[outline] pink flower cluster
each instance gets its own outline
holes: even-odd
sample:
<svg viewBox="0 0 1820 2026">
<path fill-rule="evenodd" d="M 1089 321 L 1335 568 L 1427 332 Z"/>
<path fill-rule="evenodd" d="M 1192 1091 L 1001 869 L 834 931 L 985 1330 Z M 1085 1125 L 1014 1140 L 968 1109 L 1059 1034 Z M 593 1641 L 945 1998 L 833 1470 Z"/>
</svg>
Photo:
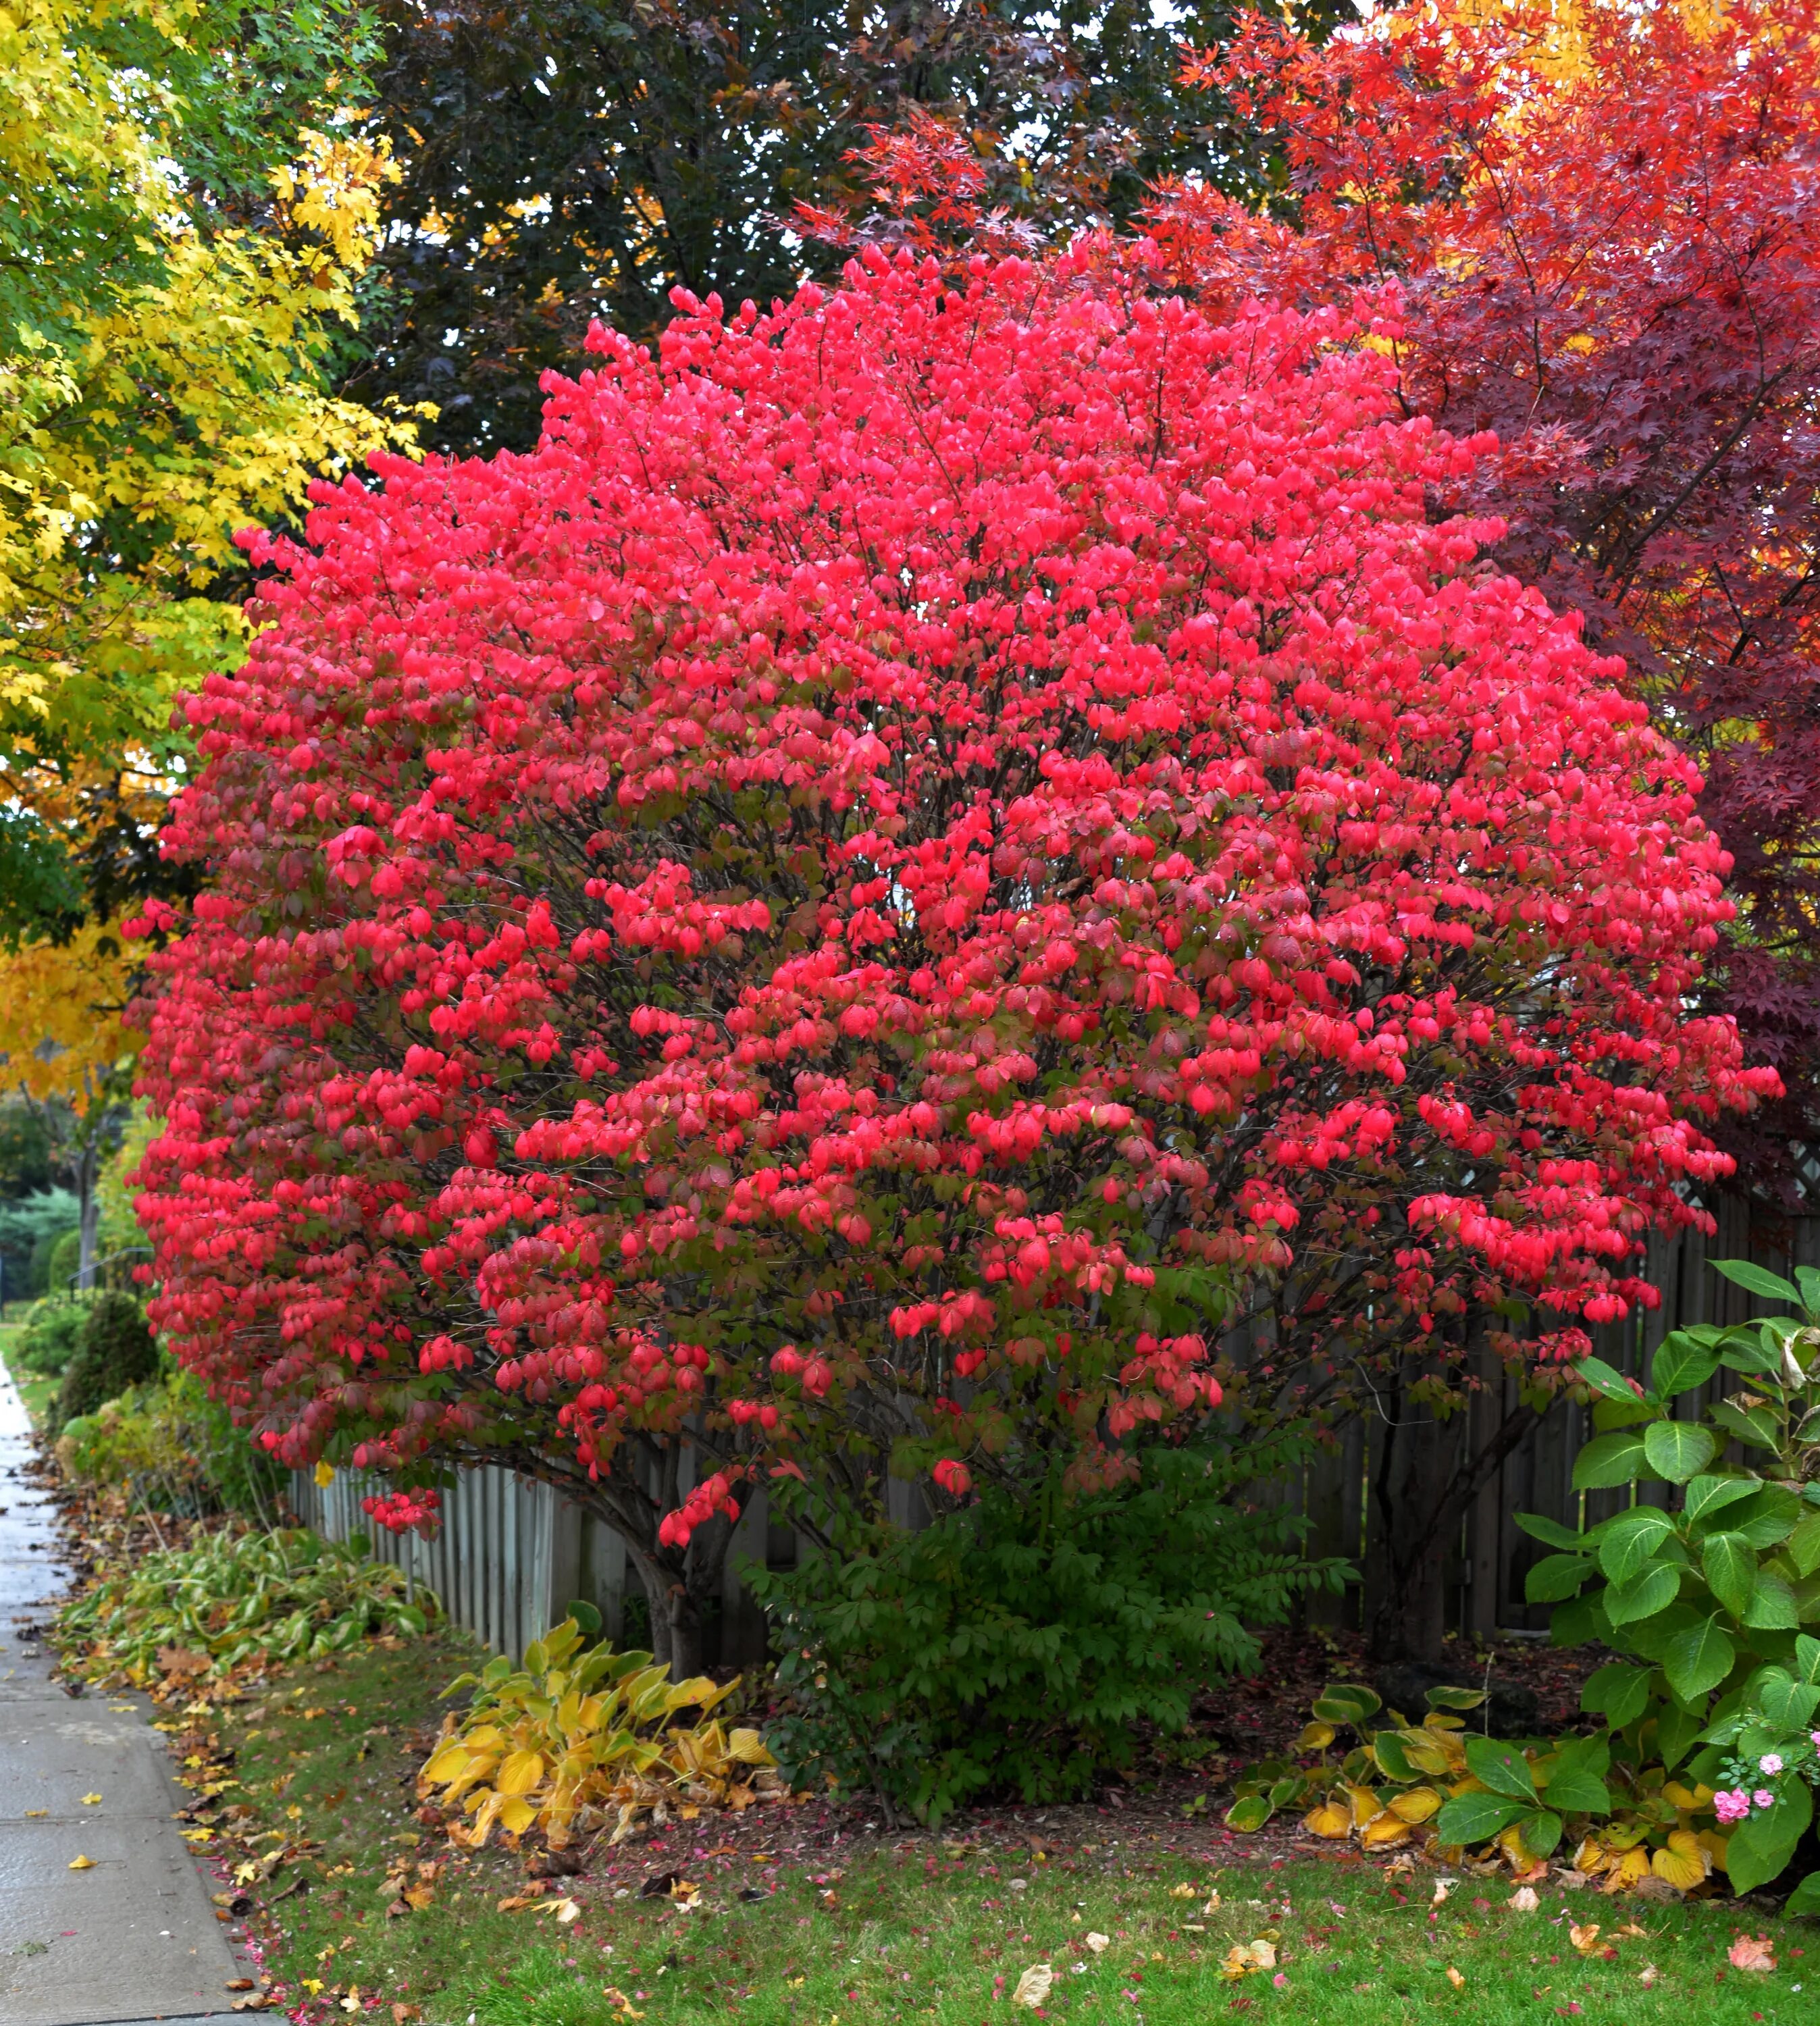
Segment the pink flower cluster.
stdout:
<svg viewBox="0 0 1820 2026">
<path fill-rule="evenodd" d="M 1744 1819 L 1755 1809 L 1765 1811 L 1776 1805 L 1777 1796 L 1772 1789 L 1760 1787 L 1753 1793 L 1742 1788 L 1733 1790 L 1722 1790 L 1715 1796 L 1714 1810 L 1719 1823 L 1729 1825 Z"/>
</svg>

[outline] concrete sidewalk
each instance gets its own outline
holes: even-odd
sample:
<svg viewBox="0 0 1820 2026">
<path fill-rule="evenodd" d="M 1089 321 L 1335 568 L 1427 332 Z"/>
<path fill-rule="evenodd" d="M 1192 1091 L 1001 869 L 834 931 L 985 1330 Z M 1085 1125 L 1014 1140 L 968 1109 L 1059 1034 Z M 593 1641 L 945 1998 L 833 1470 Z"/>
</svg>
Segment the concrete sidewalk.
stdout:
<svg viewBox="0 0 1820 2026">
<path fill-rule="evenodd" d="M 162 1740 L 147 1722 L 143 1700 L 90 1693 L 74 1699 L 50 1680 L 50 1654 L 29 1631 L 45 1624 L 64 1580 L 57 1562 L 53 1508 L 24 1475 L 30 1456 L 29 1422 L 12 1380 L 0 1370 L 0 2026 L 98 2026 L 98 2022 L 172 2021 L 228 2014 L 227 1980 L 241 1975 L 191 1852 L 172 1817 L 183 1799 L 171 1777 Z M 69 1869 L 78 1855 L 91 1860 L 91 1868 Z"/>
</svg>

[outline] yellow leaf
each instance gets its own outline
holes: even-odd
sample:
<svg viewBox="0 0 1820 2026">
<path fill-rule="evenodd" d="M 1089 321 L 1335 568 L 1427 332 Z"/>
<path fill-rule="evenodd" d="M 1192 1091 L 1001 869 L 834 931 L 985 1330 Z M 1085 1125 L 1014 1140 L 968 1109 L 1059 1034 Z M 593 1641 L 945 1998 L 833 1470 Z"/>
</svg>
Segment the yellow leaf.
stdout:
<svg viewBox="0 0 1820 2026">
<path fill-rule="evenodd" d="M 1447 1980 L 1457 1990 L 1464 1989 L 1466 1980 L 1455 1966 L 1449 1965 L 1446 1972 Z"/>
<path fill-rule="evenodd" d="M 775 1759 L 765 1747 L 760 1733 L 755 1728 L 741 1727 L 732 1730 L 728 1737 L 727 1748 L 729 1756 L 743 1764 L 761 1766 L 776 1765 Z"/>
<path fill-rule="evenodd" d="M 521 1834 L 536 1821 L 538 1811 L 529 1802 L 518 1796 L 510 1796 L 504 1799 L 498 1812 L 497 1820 L 507 1831 L 514 1834 Z"/>
<path fill-rule="evenodd" d="M 1361 1845 L 1369 1851 L 1393 1848 L 1409 1841 L 1411 1825 L 1387 1810 L 1364 1825 L 1359 1832 Z"/>
<path fill-rule="evenodd" d="M 1666 1847 L 1656 1849 L 1650 1858 L 1650 1869 L 1653 1875 L 1683 1892 L 1689 1892 L 1704 1882 L 1708 1874 L 1708 1859 L 1692 1833 L 1683 1830 L 1673 1833 Z"/>
<path fill-rule="evenodd" d="M 1369 1788 L 1349 1786 L 1343 1789 L 1356 1825 L 1362 1825 L 1383 1811 L 1378 1795 Z"/>
<path fill-rule="evenodd" d="M 1407 1823 L 1417 1824 L 1428 1821 L 1439 1811 L 1442 1804 L 1442 1796 L 1432 1788 L 1420 1787 L 1409 1789 L 1392 1799 L 1389 1804 L 1389 1811 Z"/>
<path fill-rule="evenodd" d="M 84 1870 L 94 1867 L 94 1861 L 83 1855 L 79 1855 L 68 1863 L 68 1868 L 72 1870 Z"/>
<path fill-rule="evenodd" d="M 315 1484 L 319 1488 L 326 1488 L 333 1484 L 335 1475 L 334 1468 L 325 1460 L 319 1460 L 314 1470 L 313 1479 Z"/>
<path fill-rule="evenodd" d="M 1590 1956 L 1600 1953 L 1599 1937 L 1601 1929 L 1597 1923 L 1582 1925 L 1570 1924 L 1569 1937 L 1572 1946 L 1576 1951 L 1584 1956 Z"/>
<path fill-rule="evenodd" d="M 1608 1895 L 1629 1890 L 1651 1870 L 1650 1853 L 1640 1844 L 1618 1855 L 1610 1866 L 1601 1889 Z"/>
<path fill-rule="evenodd" d="M 1349 1836 L 1353 1825 L 1351 1814 L 1348 1809 L 1329 1800 L 1320 1804 L 1303 1818 L 1302 1825 L 1310 1834 L 1331 1840 L 1343 1840 Z"/>
<path fill-rule="evenodd" d="M 103 1796 L 98 1792 L 91 1792 L 81 1796 L 83 1806 L 94 1806 L 101 1804 Z"/>
<path fill-rule="evenodd" d="M 535 1788 L 543 1777 L 545 1763 L 542 1755 L 536 1751 L 521 1750 L 509 1753 L 500 1765 L 494 1782 L 500 1793 L 511 1797 L 525 1795 Z"/>
<path fill-rule="evenodd" d="M 1316 1719 L 1307 1724 L 1299 1735 L 1296 1742 L 1299 1749 L 1305 1751 L 1324 1751 L 1334 1742 L 1336 1733 L 1333 1725 Z"/>
</svg>

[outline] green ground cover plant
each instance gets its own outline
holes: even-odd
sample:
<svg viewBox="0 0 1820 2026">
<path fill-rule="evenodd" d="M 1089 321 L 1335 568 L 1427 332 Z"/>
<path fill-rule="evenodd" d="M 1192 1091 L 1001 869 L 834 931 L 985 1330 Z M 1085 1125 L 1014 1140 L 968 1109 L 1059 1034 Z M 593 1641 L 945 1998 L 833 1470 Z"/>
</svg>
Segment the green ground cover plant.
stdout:
<svg viewBox="0 0 1820 2026">
<path fill-rule="evenodd" d="M 91 1678 L 148 1684 L 163 1670 L 194 1676 L 222 1676 L 249 1663 L 273 1664 L 344 1651 L 377 1634 L 421 1637 L 437 1606 L 433 1594 L 419 1588 L 412 1597 L 403 1571 L 369 1559 L 370 1543 L 363 1534 L 333 1544 L 303 1528 L 271 1531 L 223 1529 L 204 1532 L 182 1548 L 153 1553 L 111 1572 L 59 1612 L 56 1637 L 76 1670 Z"/>
</svg>

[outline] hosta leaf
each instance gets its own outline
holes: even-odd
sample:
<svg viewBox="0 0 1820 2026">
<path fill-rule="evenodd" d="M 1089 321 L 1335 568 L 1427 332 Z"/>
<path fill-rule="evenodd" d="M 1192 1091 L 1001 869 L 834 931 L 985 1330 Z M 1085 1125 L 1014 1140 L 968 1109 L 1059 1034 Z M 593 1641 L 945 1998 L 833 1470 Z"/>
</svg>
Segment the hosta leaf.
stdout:
<svg viewBox="0 0 1820 2026">
<path fill-rule="evenodd" d="M 1667 1513 L 1650 1506 L 1638 1506 L 1617 1516 L 1601 1531 L 1597 1552 L 1599 1564 L 1609 1582 L 1618 1586 L 1628 1582 L 1652 1560 L 1664 1538 L 1674 1531 L 1674 1523 Z"/>
<path fill-rule="evenodd" d="M 1601 1435 L 1582 1448 L 1575 1459 L 1572 1475 L 1572 1486 L 1577 1490 L 1617 1487 L 1636 1481 L 1648 1468 L 1643 1436 L 1627 1430 Z"/>
<path fill-rule="evenodd" d="M 1421 1786 L 1411 1788 L 1392 1798 L 1389 1804 L 1389 1811 L 1406 1823 L 1417 1824 L 1428 1821 L 1442 1806 L 1443 1796 L 1432 1787 Z"/>
<path fill-rule="evenodd" d="M 1662 1657 L 1663 1670 L 1673 1693 L 1684 1702 L 1691 1703 L 1718 1685 L 1730 1673 L 1736 1656 L 1733 1643 L 1714 1617 L 1686 1629 L 1671 1639 Z"/>
<path fill-rule="evenodd" d="M 1382 1772 L 1389 1778 L 1398 1782 L 1406 1782 L 1416 1777 L 1417 1770 L 1410 1762 L 1406 1747 L 1398 1733 L 1387 1730 L 1377 1733 L 1372 1741 L 1371 1752 Z"/>
<path fill-rule="evenodd" d="M 1226 1812 L 1224 1821 L 1228 1827 L 1239 1833 L 1253 1833 L 1262 1829 L 1269 1820 L 1275 1811 L 1269 1800 L 1262 1796 L 1251 1796 L 1236 1801 Z"/>
<path fill-rule="evenodd" d="M 1532 1776 L 1522 1752 L 1515 1747 L 1483 1737 L 1468 1737 L 1464 1747 L 1467 1764 L 1472 1775 L 1493 1792 L 1534 1802 L 1537 1792 Z"/>
<path fill-rule="evenodd" d="M 1643 1434 L 1645 1454 L 1652 1468 L 1671 1483 L 1683 1483 L 1703 1470 L 1716 1453 L 1717 1444 L 1711 1431 L 1700 1424 L 1677 1421 L 1660 1421 L 1652 1424 Z"/>
<path fill-rule="evenodd" d="M 1580 1707 L 1583 1711 L 1604 1715 L 1612 1729 L 1623 1729 L 1638 1720 L 1648 1706 L 1653 1669 L 1612 1662 L 1600 1667 L 1589 1678 L 1582 1687 Z"/>
<path fill-rule="evenodd" d="M 1310 1834 L 1331 1840 L 1343 1840 L 1350 1836 L 1352 1826 L 1351 1812 L 1346 1807 L 1331 1802 L 1322 1803 L 1303 1818 L 1302 1826 Z"/>
<path fill-rule="evenodd" d="M 1757 1583 L 1758 1553 L 1742 1534 L 1723 1531 L 1708 1535 L 1701 1545 L 1701 1567 L 1705 1579 L 1715 1597 L 1733 1615 L 1741 1618 L 1754 1595 Z"/>
<path fill-rule="evenodd" d="M 1653 1851 L 1650 1862 L 1652 1873 L 1682 1892 L 1689 1892 L 1704 1882 L 1707 1874 L 1707 1861 L 1697 1841 L 1688 1832 L 1677 1831 L 1671 1836 L 1667 1846 Z"/>
<path fill-rule="evenodd" d="M 1482 1706 L 1487 1699 L 1485 1691 L 1458 1687 L 1442 1686 L 1428 1690 L 1427 1700 L 1431 1709 L 1458 1712 L 1469 1711 Z"/>
<path fill-rule="evenodd" d="M 1436 1836 L 1442 1844 L 1471 1846 L 1488 1841 L 1530 1811 L 1527 1803 L 1483 1791 L 1450 1797 L 1435 1818 Z"/>
<path fill-rule="evenodd" d="M 538 1811 L 528 1801 L 517 1796 L 509 1796 L 504 1799 L 498 1812 L 497 1820 L 506 1830 L 514 1834 L 521 1834 L 532 1825 L 537 1818 Z"/>
<path fill-rule="evenodd" d="M 1679 1588 L 1678 1572 L 1674 1567 L 1660 1562 L 1643 1568 L 1631 1582 L 1614 1586 L 1605 1593 L 1604 1607 L 1608 1621 L 1616 1627 L 1654 1617 L 1676 1600 Z"/>
<path fill-rule="evenodd" d="M 1358 1685 L 1343 1684 L 1329 1685 L 1314 1702 L 1312 1711 L 1316 1716 L 1328 1722 L 1357 1726 L 1378 1712 L 1382 1707 L 1381 1700 L 1371 1690 Z"/>
<path fill-rule="evenodd" d="M 1296 1740 L 1297 1749 L 1305 1751 L 1324 1751 L 1334 1742 L 1336 1733 L 1332 1724 L 1317 1720 L 1306 1725 Z"/>
</svg>

